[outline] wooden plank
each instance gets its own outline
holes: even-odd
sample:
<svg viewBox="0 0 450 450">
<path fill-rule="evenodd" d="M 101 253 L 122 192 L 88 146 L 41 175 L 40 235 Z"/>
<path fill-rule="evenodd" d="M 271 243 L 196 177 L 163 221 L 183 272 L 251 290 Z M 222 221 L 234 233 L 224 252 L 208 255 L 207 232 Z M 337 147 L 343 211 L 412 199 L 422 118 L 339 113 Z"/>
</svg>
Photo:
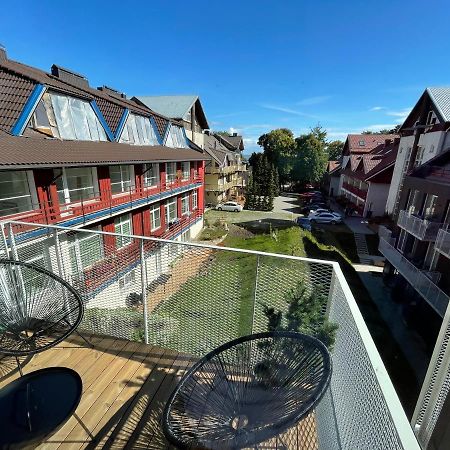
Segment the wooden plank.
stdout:
<svg viewBox="0 0 450 450">
<path fill-rule="evenodd" d="M 120 380 L 122 371 L 126 371 L 125 367 L 134 354 L 142 345 L 136 342 L 128 342 L 121 351 L 101 374 L 87 391 L 83 394 L 84 398 L 77 410 L 77 415 L 83 423 L 83 427 L 75 423 L 75 425 L 65 439 L 64 449 L 70 450 L 80 448 L 84 442 L 88 442 L 92 440 L 92 431 L 105 412 L 105 408 L 104 404 L 107 400 L 111 390 L 117 390 L 116 380 Z M 90 431 L 91 437 L 87 434 L 86 429 Z M 117 391 L 115 395 L 119 395 Z"/>
<path fill-rule="evenodd" d="M 177 354 L 169 350 L 162 350 L 162 355 L 157 365 L 151 372 L 141 388 L 129 406 L 104 447 L 108 448 L 112 447 L 116 450 L 124 448 L 140 422 L 147 406 L 159 388 L 165 376 L 165 371 L 171 368 L 176 358 Z"/>
<path fill-rule="evenodd" d="M 72 367 L 71 363 L 67 366 L 66 362 L 71 360 L 71 362 L 80 360 L 86 356 L 92 349 L 90 348 L 82 341 L 86 345 L 82 346 L 73 345 L 73 340 L 67 348 L 64 341 L 61 348 L 58 346 L 32 356 L 31 360 L 22 366 L 24 374 L 43 368 L 49 367 L 62 366 Z M 16 370 L 1 380 L 0 387 L 9 383 L 20 376 L 17 370 Z M 92 343 L 99 346 L 106 339 L 103 337 L 92 337 Z M 108 337 L 107 342 L 111 341 Z"/>
<path fill-rule="evenodd" d="M 89 449 L 99 448 L 104 448 L 107 441 L 122 418 L 126 411 L 128 403 L 131 403 L 133 398 L 140 389 L 152 371 L 156 366 L 164 351 L 164 350 L 149 345 L 145 345 L 147 352 L 138 366 L 128 363 L 127 370 L 131 367 L 135 368 L 134 372 L 130 374 L 128 379 L 122 390 L 111 404 L 107 411 L 92 432 L 96 439 L 96 443 L 88 443 L 85 447 Z"/>
<path fill-rule="evenodd" d="M 109 347 L 98 347 L 91 351 L 74 369 L 79 373 L 82 378 L 83 384 L 83 392 L 80 403 L 75 413 L 76 415 L 81 417 L 80 411 L 87 409 L 86 406 L 94 395 L 95 389 L 95 383 L 108 368 L 120 352 L 130 341 L 116 339 Z M 39 447 L 41 449 L 53 449 L 58 448 L 62 443 L 66 444 L 65 440 L 74 427 L 80 425 L 74 414 L 73 415 L 51 438 Z"/>
<path fill-rule="evenodd" d="M 161 426 L 161 419 L 164 408 L 169 397 L 180 380 L 186 369 L 194 362 L 191 356 L 183 354 L 178 354 L 172 365 L 161 372 L 162 378 L 160 385 L 153 393 L 146 406 L 141 418 L 134 431 L 130 437 L 125 448 L 132 449 L 137 447 L 142 448 L 146 448 L 149 444 L 154 448 L 163 448 L 167 446 L 167 442 L 163 434 Z"/>
</svg>

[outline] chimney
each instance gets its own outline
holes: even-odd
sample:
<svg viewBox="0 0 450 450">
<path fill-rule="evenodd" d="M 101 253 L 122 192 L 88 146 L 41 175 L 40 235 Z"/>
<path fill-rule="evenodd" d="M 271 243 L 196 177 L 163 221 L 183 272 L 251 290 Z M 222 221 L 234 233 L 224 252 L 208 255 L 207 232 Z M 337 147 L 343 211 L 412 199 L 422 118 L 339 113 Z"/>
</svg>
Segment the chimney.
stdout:
<svg viewBox="0 0 450 450">
<path fill-rule="evenodd" d="M 0 62 L 8 61 L 6 60 L 8 59 L 7 56 L 6 49 L 1 43 L 0 45 Z"/>
<path fill-rule="evenodd" d="M 238 135 L 238 133 L 236 132 L 234 132 L 230 135 L 233 137 L 237 137 Z"/>
<path fill-rule="evenodd" d="M 395 145 L 399 145 L 400 141 L 401 138 L 399 137 L 395 137 L 397 138 L 394 138 L 393 144 Z"/>
<path fill-rule="evenodd" d="M 204 131 L 203 129 L 203 133 L 209 136 L 210 134 L 211 136 L 211 131 L 209 129 L 205 129 Z"/>
<path fill-rule="evenodd" d="M 383 146 L 387 147 L 391 145 L 392 144 L 392 140 L 390 139 L 385 139 L 385 145 Z"/>
<path fill-rule="evenodd" d="M 81 88 L 89 88 L 89 83 L 86 77 L 82 75 L 54 64 L 51 67 L 51 74 L 56 77 L 60 79 L 60 80 Z"/>
<path fill-rule="evenodd" d="M 122 99 L 126 99 L 126 94 L 123 93 L 117 90 L 110 87 L 103 85 L 105 86 L 99 87 L 97 89 L 106 93 L 114 97 L 120 98 Z"/>
</svg>

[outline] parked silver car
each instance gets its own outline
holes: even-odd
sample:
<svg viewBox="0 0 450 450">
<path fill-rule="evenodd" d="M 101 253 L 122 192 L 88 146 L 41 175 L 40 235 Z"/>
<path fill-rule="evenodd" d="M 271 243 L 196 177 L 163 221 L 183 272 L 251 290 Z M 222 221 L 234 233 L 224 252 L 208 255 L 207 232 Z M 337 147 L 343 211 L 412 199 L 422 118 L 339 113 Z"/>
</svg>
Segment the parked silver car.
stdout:
<svg viewBox="0 0 450 450">
<path fill-rule="evenodd" d="M 311 212 L 308 217 L 312 223 L 327 223 L 334 224 L 341 223 L 342 221 L 342 216 L 339 214 L 332 212 L 322 212 L 314 213 L 316 212 Z"/>
<path fill-rule="evenodd" d="M 222 210 L 227 211 L 239 212 L 242 211 L 243 207 L 239 204 L 235 202 L 230 202 L 232 201 L 217 205 L 216 208 L 217 210 L 222 211 Z"/>
</svg>

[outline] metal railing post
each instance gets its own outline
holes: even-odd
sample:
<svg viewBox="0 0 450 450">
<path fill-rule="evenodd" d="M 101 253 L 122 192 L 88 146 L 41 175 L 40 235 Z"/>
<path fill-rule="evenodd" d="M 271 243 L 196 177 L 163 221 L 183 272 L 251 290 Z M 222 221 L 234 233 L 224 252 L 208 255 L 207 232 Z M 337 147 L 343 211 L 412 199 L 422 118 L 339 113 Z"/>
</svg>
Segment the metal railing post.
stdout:
<svg viewBox="0 0 450 450">
<path fill-rule="evenodd" d="M 149 345 L 148 317 L 148 313 L 147 290 L 147 278 L 145 258 L 144 244 L 144 240 L 140 238 L 140 245 L 141 279 L 141 292 L 143 304 L 144 333 L 145 343 Z"/>
<path fill-rule="evenodd" d="M 3 243 L 5 250 L 5 256 L 8 258 L 10 258 L 10 254 L 9 250 L 8 241 L 6 235 L 5 227 L 5 223 L 0 223 L 2 238 Z"/>
<path fill-rule="evenodd" d="M 8 232 L 10 241 L 11 253 L 13 259 L 18 260 L 18 254 L 14 236 L 11 223 L 8 223 Z"/>
<path fill-rule="evenodd" d="M 59 275 L 64 279 L 66 279 L 65 274 L 64 267 L 60 252 L 60 243 L 58 231 L 59 230 L 55 229 L 54 230 L 55 251 L 55 252 L 58 269 Z"/>
<path fill-rule="evenodd" d="M 256 310 L 257 299 L 258 283 L 259 273 L 260 255 L 257 255 L 257 262 L 255 275 L 255 279 L 253 305 L 252 317 L 251 328 L 251 333 L 255 333 L 255 327 L 254 329 Z"/>
</svg>

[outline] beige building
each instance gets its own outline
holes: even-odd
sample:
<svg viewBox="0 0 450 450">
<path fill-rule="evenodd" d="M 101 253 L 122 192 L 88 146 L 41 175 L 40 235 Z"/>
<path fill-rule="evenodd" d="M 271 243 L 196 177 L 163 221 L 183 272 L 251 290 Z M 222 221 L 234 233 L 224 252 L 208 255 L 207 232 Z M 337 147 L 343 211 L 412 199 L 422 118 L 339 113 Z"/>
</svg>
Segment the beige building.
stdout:
<svg viewBox="0 0 450 450">
<path fill-rule="evenodd" d="M 242 152 L 244 148 L 242 136 L 235 134 L 227 136 L 206 132 L 204 136 L 204 150 L 212 159 L 206 162 L 205 173 L 205 200 L 206 204 L 216 205 L 229 200 L 243 202 L 244 198 L 244 190 L 247 179 L 247 169 L 242 157 Z"/>
</svg>

